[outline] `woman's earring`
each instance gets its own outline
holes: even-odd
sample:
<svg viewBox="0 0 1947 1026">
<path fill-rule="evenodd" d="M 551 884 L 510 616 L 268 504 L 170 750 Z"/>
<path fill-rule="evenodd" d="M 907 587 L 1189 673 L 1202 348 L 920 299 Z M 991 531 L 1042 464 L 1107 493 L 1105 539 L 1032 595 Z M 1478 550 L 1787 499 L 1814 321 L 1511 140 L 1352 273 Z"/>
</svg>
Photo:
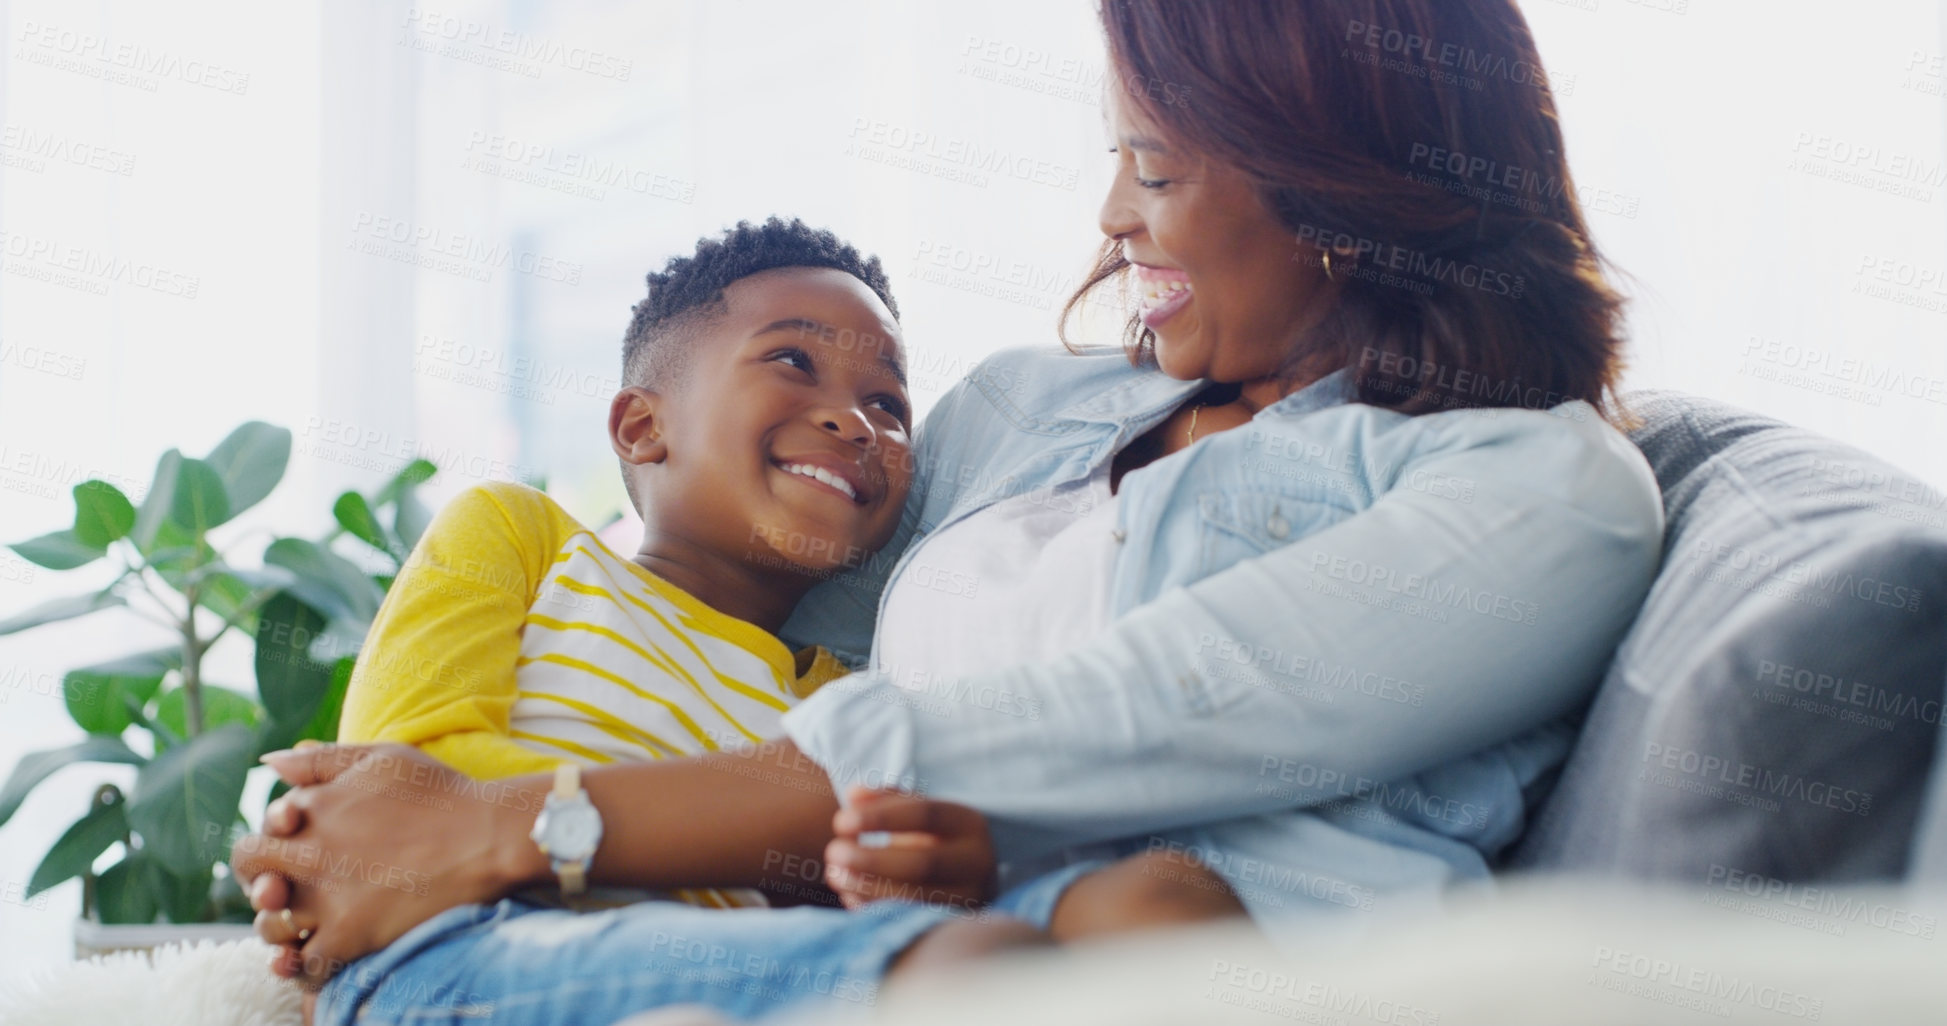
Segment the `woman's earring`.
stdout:
<svg viewBox="0 0 1947 1026">
<path fill-rule="evenodd" d="M 1331 263 L 1331 249 L 1322 250 L 1321 262 L 1325 275 L 1330 282 L 1334 279 Z"/>
</svg>

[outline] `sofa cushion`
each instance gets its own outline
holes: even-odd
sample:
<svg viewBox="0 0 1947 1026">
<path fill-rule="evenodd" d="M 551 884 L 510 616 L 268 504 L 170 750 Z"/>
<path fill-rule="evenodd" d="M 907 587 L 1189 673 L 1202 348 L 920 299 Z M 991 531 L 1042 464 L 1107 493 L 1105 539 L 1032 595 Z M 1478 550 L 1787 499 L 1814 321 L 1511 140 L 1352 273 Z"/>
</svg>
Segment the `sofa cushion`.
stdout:
<svg viewBox="0 0 1947 1026">
<path fill-rule="evenodd" d="M 1630 435 L 1647 457 L 1663 490 L 1667 521 L 1663 567 L 1588 711 L 1582 732 L 1553 790 L 1508 861 L 1516 869 L 1591 870 L 1719 885 L 1731 880 L 1888 879 L 1905 873 L 1938 736 L 1947 670 L 1947 498 L 1873 456 L 1806 431 L 1713 401 L 1671 392 L 1638 392 L 1624 403 L 1643 423 Z"/>
<path fill-rule="evenodd" d="M 1947 748 L 1937 750 L 1929 784 L 1920 809 L 1911 863 L 1908 868 L 1908 878 L 1938 887 L 1947 881 L 1947 756 Z M 1947 745 L 1947 728 L 1943 728 L 1943 743 Z"/>
</svg>

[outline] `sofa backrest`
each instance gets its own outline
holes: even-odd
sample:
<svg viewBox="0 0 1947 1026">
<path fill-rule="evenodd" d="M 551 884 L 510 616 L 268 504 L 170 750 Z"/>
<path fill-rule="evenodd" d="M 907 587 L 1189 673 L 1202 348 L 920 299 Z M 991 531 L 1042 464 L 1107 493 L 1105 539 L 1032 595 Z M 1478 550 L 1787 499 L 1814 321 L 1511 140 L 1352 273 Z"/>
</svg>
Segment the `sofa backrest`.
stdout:
<svg viewBox="0 0 1947 1026">
<path fill-rule="evenodd" d="M 1881 460 L 1806 431 L 1713 401 L 1671 392 L 1637 392 L 1623 402 L 1644 423 L 1630 435 L 1649 460 L 1663 491 L 1667 520 L 1663 567 L 1586 715 L 1583 730 L 1551 794 L 1507 861 L 1512 869 L 1592 870 L 1697 883 L 1898 878 L 1906 872 L 1941 727 L 1943 688 L 1947 683 L 1947 498 Z"/>
</svg>

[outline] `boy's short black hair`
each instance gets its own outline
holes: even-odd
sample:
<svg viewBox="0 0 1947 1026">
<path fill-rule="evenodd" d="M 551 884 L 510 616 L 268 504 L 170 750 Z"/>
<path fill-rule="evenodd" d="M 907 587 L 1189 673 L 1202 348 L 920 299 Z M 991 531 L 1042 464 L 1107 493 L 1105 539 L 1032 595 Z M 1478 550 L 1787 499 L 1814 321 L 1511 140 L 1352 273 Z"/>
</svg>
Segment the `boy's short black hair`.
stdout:
<svg viewBox="0 0 1947 1026">
<path fill-rule="evenodd" d="M 648 296 L 636 305 L 623 344 L 623 384 L 660 387 L 677 375 L 685 364 L 698 328 L 724 307 L 724 289 L 736 281 L 762 271 L 791 267 L 832 268 L 851 274 L 870 288 L 897 320 L 899 313 L 879 258 L 865 255 L 827 230 L 811 228 L 795 217 L 787 223 L 774 215 L 757 227 L 744 220 L 718 238 L 700 239 L 692 256 L 671 258 L 662 271 L 647 274 Z"/>
</svg>

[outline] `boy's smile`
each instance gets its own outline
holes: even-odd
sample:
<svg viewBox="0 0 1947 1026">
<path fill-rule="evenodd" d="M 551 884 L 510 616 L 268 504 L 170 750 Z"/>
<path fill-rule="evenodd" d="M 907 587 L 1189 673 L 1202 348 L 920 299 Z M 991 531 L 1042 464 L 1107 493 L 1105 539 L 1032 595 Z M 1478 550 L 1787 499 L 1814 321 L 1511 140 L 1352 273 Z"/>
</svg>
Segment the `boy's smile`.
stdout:
<svg viewBox="0 0 1947 1026">
<path fill-rule="evenodd" d="M 856 505 L 867 505 L 872 495 L 866 488 L 860 468 L 855 464 L 820 454 L 815 456 L 795 457 L 775 461 L 778 467 L 788 473 L 818 485 Z"/>
<path fill-rule="evenodd" d="M 697 327 L 688 366 L 661 391 L 626 388 L 611 407 L 611 427 L 617 449 L 636 475 L 647 532 L 641 562 L 664 577 L 793 576 L 808 584 L 831 572 L 858 565 L 889 540 L 896 529 L 911 478 L 911 422 L 897 322 L 871 289 L 850 274 L 835 269 L 791 267 L 765 271 L 737 280 L 724 289 L 724 310 Z M 693 579 L 675 582 L 710 602 Z"/>
</svg>

